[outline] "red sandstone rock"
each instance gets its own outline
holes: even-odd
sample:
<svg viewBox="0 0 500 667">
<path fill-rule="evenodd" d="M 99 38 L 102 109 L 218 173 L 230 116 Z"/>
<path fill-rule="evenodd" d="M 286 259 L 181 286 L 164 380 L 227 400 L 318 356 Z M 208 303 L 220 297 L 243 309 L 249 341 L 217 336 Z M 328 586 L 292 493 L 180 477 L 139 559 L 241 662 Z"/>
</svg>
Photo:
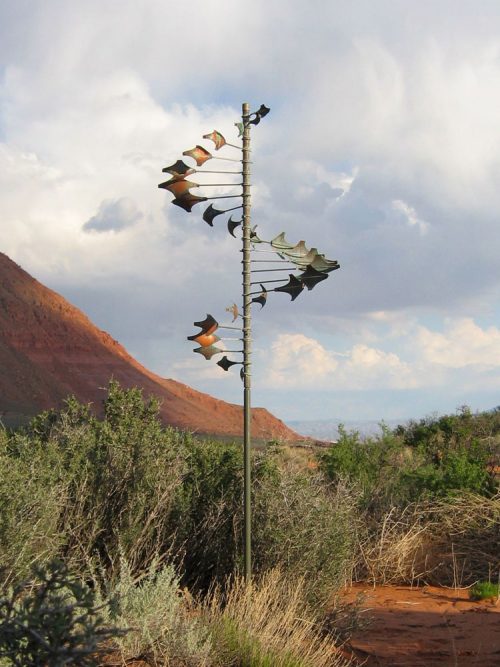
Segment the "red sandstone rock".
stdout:
<svg viewBox="0 0 500 667">
<path fill-rule="evenodd" d="M 211 397 L 174 380 L 162 378 L 149 371 L 129 355 L 125 349 L 107 333 L 99 329 L 80 311 L 59 295 L 38 282 L 5 255 L 0 252 L 0 415 L 8 419 L 17 415 L 34 415 L 42 410 L 60 406 L 64 398 L 73 393 L 81 402 L 91 403 L 99 410 L 110 378 L 115 378 L 123 387 L 141 387 L 145 397 L 156 395 L 162 402 L 160 412 L 162 420 L 167 424 L 198 433 L 231 436 L 241 436 L 243 427 L 242 408 Z M 265 409 L 255 408 L 252 412 L 252 433 L 254 437 L 267 439 L 296 440 L 301 438 Z"/>
</svg>

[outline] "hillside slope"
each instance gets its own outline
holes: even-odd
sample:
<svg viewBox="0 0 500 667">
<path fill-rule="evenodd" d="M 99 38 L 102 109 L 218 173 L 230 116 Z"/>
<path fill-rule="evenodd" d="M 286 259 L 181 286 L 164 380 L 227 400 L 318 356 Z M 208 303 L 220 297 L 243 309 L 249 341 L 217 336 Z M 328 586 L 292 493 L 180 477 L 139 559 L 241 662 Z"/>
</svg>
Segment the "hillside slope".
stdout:
<svg viewBox="0 0 500 667">
<path fill-rule="evenodd" d="M 167 424 L 200 433 L 230 436 L 241 436 L 243 417 L 241 407 L 214 398 L 173 380 L 162 378 L 149 371 L 131 357 L 123 347 L 107 333 L 99 329 L 80 311 L 59 295 L 38 282 L 5 255 L 0 253 L 0 414 L 6 422 L 13 421 L 22 416 L 32 416 L 44 409 L 60 406 L 63 399 L 73 393 L 80 401 L 92 403 L 98 411 L 110 378 L 114 378 L 126 387 L 142 387 L 144 396 L 157 395 L 162 401 L 160 413 L 163 421 Z M 252 411 L 252 433 L 256 438 L 295 440 L 299 437 L 265 409 L 257 408 Z"/>
</svg>

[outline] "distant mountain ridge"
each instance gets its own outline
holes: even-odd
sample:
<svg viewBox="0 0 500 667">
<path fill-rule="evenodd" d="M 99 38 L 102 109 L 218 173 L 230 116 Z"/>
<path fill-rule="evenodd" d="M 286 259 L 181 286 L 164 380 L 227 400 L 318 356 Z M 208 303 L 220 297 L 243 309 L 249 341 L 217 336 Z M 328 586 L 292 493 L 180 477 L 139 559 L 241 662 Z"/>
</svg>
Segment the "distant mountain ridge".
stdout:
<svg viewBox="0 0 500 667">
<path fill-rule="evenodd" d="M 318 440 L 329 441 L 337 441 L 339 437 L 339 425 L 342 424 L 347 432 L 358 431 L 361 437 L 364 438 L 381 434 L 381 421 L 390 428 L 394 428 L 400 424 L 405 425 L 410 419 L 388 420 L 353 420 L 331 419 L 328 420 L 288 420 L 287 423 L 292 429 L 296 430 L 304 435 Z"/>
<path fill-rule="evenodd" d="M 61 406 L 63 399 L 72 394 L 85 403 L 92 403 L 98 412 L 109 381 L 112 377 L 125 387 L 141 387 L 145 397 L 156 395 L 162 402 L 159 415 L 165 423 L 180 428 L 209 435 L 238 436 L 242 434 L 243 422 L 242 407 L 219 400 L 174 380 L 162 378 L 143 367 L 115 340 L 107 333 L 99 329 L 79 310 L 59 295 L 41 284 L 4 254 L 0 252 L 0 418 L 6 423 L 13 423 L 22 418 L 33 416 L 42 410 Z M 254 408 L 252 412 L 252 433 L 255 438 L 294 440 L 301 438 L 281 421 L 262 408 Z"/>
</svg>

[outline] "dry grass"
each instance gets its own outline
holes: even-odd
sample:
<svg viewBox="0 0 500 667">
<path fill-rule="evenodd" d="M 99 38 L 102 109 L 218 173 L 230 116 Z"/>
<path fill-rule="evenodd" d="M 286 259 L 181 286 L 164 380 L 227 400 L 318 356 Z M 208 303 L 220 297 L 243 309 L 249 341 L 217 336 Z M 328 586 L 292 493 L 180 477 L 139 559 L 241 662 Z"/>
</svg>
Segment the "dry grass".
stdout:
<svg viewBox="0 0 500 667">
<path fill-rule="evenodd" d="M 359 561 L 355 567 L 354 579 L 369 581 L 375 584 L 404 583 L 412 583 L 417 582 L 429 574 L 431 567 L 428 557 L 429 539 L 432 533 L 428 522 L 422 520 L 422 512 L 418 505 L 409 505 L 402 511 L 398 508 L 391 508 L 385 515 L 377 528 L 377 532 L 359 540 Z"/>
<path fill-rule="evenodd" d="M 291 582 L 278 570 L 272 570 L 248 587 L 242 579 L 234 579 L 225 594 L 219 588 L 213 592 L 205 604 L 204 612 L 214 633 L 214 643 L 218 652 L 218 665 L 240 664 L 250 667 L 340 667 L 352 664 L 343 657 L 332 636 L 326 635 L 316 621 L 305 603 L 305 581 L 299 578 Z"/>
<path fill-rule="evenodd" d="M 402 510 L 391 508 L 372 531 L 358 536 L 358 561 L 354 567 L 353 578 L 379 584 L 392 583 L 417 584 L 422 582 L 456 586 L 471 584 L 479 577 L 487 579 L 500 571 L 500 495 L 490 498 L 468 493 L 441 501 L 413 503 Z"/>
</svg>

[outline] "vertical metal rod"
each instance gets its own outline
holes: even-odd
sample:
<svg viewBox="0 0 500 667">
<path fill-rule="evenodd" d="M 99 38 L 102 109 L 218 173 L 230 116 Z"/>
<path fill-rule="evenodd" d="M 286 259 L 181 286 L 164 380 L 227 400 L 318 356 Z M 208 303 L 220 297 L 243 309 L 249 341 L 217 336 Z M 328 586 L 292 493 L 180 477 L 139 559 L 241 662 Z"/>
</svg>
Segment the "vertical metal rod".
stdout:
<svg viewBox="0 0 500 667">
<path fill-rule="evenodd" d="M 242 229 L 243 251 L 243 356 L 244 406 L 244 578 L 250 584 L 252 570 L 251 559 L 251 359 L 251 299 L 250 274 L 251 268 L 250 217 L 251 204 L 250 197 L 250 129 L 248 121 L 250 111 L 248 103 L 242 103 L 243 137 L 242 156 L 243 174 L 243 216 Z"/>
</svg>

